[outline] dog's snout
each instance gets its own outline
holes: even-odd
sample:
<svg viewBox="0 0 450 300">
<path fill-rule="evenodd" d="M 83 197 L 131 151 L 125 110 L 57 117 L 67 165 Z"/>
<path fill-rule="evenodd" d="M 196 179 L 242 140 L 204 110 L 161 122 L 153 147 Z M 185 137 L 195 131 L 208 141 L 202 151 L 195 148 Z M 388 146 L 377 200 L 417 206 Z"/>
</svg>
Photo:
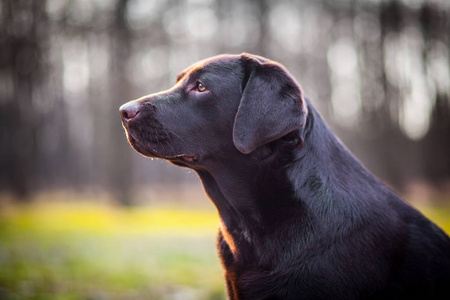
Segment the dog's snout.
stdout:
<svg viewBox="0 0 450 300">
<path fill-rule="evenodd" d="M 140 104 L 137 102 L 128 102 L 120 107 L 120 113 L 123 120 L 126 121 L 133 119 L 139 112 L 139 110 Z"/>
</svg>

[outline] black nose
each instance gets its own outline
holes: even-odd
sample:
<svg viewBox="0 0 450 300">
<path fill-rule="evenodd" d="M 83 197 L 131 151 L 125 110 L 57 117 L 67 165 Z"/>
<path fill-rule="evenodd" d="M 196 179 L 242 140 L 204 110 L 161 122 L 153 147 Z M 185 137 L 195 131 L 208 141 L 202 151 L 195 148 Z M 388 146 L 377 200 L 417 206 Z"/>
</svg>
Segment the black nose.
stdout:
<svg viewBox="0 0 450 300">
<path fill-rule="evenodd" d="M 132 101 L 122 105 L 120 108 L 120 113 L 123 120 L 126 121 L 133 119 L 139 112 L 139 103 L 137 102 Z"/>
</svg>

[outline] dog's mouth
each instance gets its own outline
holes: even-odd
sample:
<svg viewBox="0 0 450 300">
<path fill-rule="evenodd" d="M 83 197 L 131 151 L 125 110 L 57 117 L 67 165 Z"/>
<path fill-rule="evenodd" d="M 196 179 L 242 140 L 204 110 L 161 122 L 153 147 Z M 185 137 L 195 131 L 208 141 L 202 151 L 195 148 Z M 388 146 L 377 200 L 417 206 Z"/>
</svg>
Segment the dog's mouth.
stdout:
<svg viewBox="0 0 450 300">
<path fill-rule="evenodd" d="M 149 147 L 144 145 L 137 140 L 128 130 L 126 130 L 127 138 L 131 146 L 139 153 L 144 156 L 154 158 L 160 158 L 172 161 L 180 160 L 191 163 L 197 162 L 199 157 L 197 154 L 188 154 L 184 153 L 178 154 L 163 154 L 161 153 L 153 147 Z"/>
</svg>

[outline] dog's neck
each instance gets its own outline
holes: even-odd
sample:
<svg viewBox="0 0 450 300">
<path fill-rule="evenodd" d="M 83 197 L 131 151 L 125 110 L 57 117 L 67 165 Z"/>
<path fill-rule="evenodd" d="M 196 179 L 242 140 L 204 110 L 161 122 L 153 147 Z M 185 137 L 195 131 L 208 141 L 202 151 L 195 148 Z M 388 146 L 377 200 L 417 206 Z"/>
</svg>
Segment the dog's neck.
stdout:
<svg viewBox="0 0 450 300">
<path fill-rule="evenodd" d="M 239 168 L 228 165 L 221 167 L 220 171 L 197 171 L 200 177 L 207 193 L 217 208 L 223 223 L 226 227 L 233 228 L 240 228 L 243 232 L 250 228 L 261 228 L 271 223 L 273 217 L 273 213 L 286 207 L 287 206 L 277 200 L 282 198 L 285 202 L 292 201 L 290 197 L 293 193 L 286 181 L 286 175 L 281 174 L 280 172 L 266 171 L 255 166 L 252 168 L 243 166 Z M 277 171 L 281 171 L 282 166 L 277 166 Z"/>
<path fill-rule="evenodd" d="M 258 163 L 248 163 L 249 159 L 221 164 L 221 168 L 197 171 L 209 196 L 218 209 L 222 224 L 222 233 L 229 236 L 228 244 L 240 245 L 247 244 L 246 249 L 264 251 L 263 241 L 267 236 L 280 234 L 292 236 L 292 240 L 302 238 L 306 241 L 314 230 L 323 230 L 321 222 L 327 219 L 337 220 L 336 214 L 340 214 L 338 206 L 334 212 L 330 207 L 334 205 L 322 205 L 326 201 L 341 196 L 352 201 L 350 188 L 345 181 L 349 178 L 360 181 L 360 186 L 367 186 L 367 192 L 374 185 L 379 185 L 378 181 L 357 161 L 332 133 L 319 114 L 310 106 L 307 122 L 300 135 L 304 140 L 303 146 L 287 153 L 280 151 L 275 156 Z M 284 227 L 285 232 L 278 232 L 280 226 L 270 226 L 286 222 L 296 228 Z M 321 220 L 305 222 L 305 218 L 311 218 L 311 216 L 322 216 Z M 317 224 L 318 228 L 303 228 L 304 223 Z M 327 207 L 329 211 L 318 211 Z M 336 226 L 328 221 L 329 226 Z"/>
<path fill-rule="evenodd" d="M 304 147 L 295 154 L 295 162 L 286 170 L 289 180 L 297 187 L 302 187 L 295 190 L 297 198 L 308 202 L 312 204 L 313 201 L 323 201 L 328 193 L 341 194 L 347 199 L 351 198 L 353 186 L 349 185 L 349 182 L 358 182 L 358 187 L 367 187 L 367 193 L 374 186 L 383 186 L 354 156 L 331 131 L 326 123 L 312 105 L 309 105 L 309 109 L 307 122 L 305 126 L 305 138 Z"/>
<path fill-rule="evenodd" d="M 264 250 L 265 238 L 274 234 L 277 228 L 271 225 L 280 219 L 300 214 L 300 207 L 294 204 L 292 196 L 294 193 L 284 180 L 279 179 L 287 177 L 280 174 L 278 179 L 276 175 L 265 178 L 263 177 L 273 174 L 269 172 L 260 172 L 263 170 L 250 170 L 243 168 L 239 171 L 231 167 L 217 172 L 197 171 L 210 198 L 217 208 L 221 219 L 221 230 L 223 237 L 229 246 L 236 259 L 245 261 L 251 265 L 250 261 L 261 264 L 260 258 Z"/>
<path fill-rule="evenodd" d="M 218 168 L 210 167 L 206 169 L 196 170 L 210 198 L 217 208 L 222 222 L 222 232 L 228 244 L 240 246 L 247 244 L 246 249 L 259 248 L 261 252 L 264 248 L 257 245 L 269 235 L 276 234 L 277 227 L 271 224 L 279 224 L 280 219 L 288 219 L 301 216 L 304 212 L 302 204 L 295 198 L 295 193 L 286 173 L 287 164 L 293 161 L 295 152 L 285 150 L 291 147 L 292 139 L 286 139 L 277 144 L 268 145 L 255 151 L 240 160 L 221 163 Z"/>
</svg>

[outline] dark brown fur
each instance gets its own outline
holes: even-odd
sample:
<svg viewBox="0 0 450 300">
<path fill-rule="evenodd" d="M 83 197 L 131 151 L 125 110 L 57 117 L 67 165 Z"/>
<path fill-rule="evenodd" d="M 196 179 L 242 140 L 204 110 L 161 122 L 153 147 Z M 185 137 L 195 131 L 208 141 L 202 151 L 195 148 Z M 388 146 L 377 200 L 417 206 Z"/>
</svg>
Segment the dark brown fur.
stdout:
<svg viewBox="0 0 450 300">
<path fill-rule="evenodd" d="M 129 142 L 136 150 L 146 156 L 164 158 L 176 165 L 191 168 L 197 172 L 209 196 L 218 209 L 222 224 L 218 239 L 219 253 L 224 267 L 229 299 L 450 299 L 450 240 L 444 232 L 400 198 L 363 167 L 333 134 L 309 101 L 305 99 L 299 85 L 281 65 L 261 57 L 243 54 L 218 56 L 198 63 L 181 73 L 174 87 L 166 91 L 144 97 L 121 107 L 122 118 Z"/>
</svg>

